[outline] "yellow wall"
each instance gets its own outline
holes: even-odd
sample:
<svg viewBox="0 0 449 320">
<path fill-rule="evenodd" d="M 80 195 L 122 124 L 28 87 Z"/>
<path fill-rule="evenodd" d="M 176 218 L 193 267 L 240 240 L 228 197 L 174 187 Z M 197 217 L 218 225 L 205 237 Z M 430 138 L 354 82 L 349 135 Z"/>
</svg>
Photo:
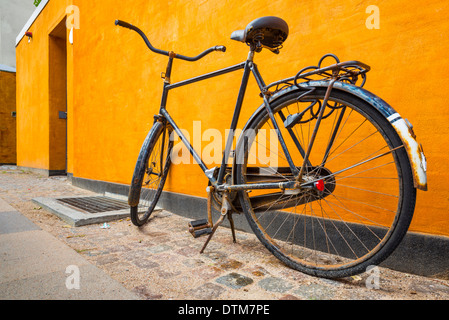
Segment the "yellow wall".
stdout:
<svg viewBox="0 0 449 320">
<path fill-rule="evenodd" d="M 12 112 L 16 111 L 16 75 L 15 73 L 0 71 L 0 164 L 16 164 L 16 119 L 12 116 Z"/>
<path fill-rule="evenodd" d="M 449 81 L 449 74 L 445 71 L 449 64 L 447 35 L 449 30 L 449 3 L 445 0 L 431 0 L 424 3 L 415 0 L 377 1 L 339 1 L 335 0 L 307 1 L 284 0 L 280 1 L 201 0 L 153 1 L 104 1 L 74 0 L 81 13 L 80 29 L 74 32 L 74 46 L 69 46 L 68 55 L 74 59 L 68 69 L 69 133 L 69 171 L 76 177 L 129 184 L 140 146 L 153 121 L 152 115 L 158 111 L 162 86 L 160 74 L 165 68 L 167 58 L 150 52 L 136 33 L 114 26 L 115 18 L 127 21 L 141 27 L 156 47 L 192 56 L 213 45 L 227 45 L 227 53 L 213 53 L 196 64 L 175 60 L 172 80 L 177 81 L 242 62 L 247 56 L 248 46 L 229 40 L 231 32 L 243 28 L 253 19 L 267 15 L 281 16 L 289 25 L 290 34 L 279 56 L 266 51 L 256 56 L 256 62 L 267 83 L 293 75 L 304 66 L 315 65 L 322 55 L 332 51 L 343 60 L 360 60 L 372 66 L 365 88 L 380 96 L 414 124 L 419 141 L 423 144 L 429 163 L 428 175 L 429 192 L 418 192 L 417 206 L 410 230 L 441 235 L 449 235 L 449 199 L 445 182 L 449 180 L 449 167 L 444 146 L 449 143 L 449 114 L 444 109 Z M 26 136 L 18 145 L 19 162 L 25 166 L 45 167 L 48 163 L 48 139 L 45 135 L 48 105 L 48 69 L 44 58 L 29 64 L 35 56 L 46 55 L 47 46 L 35 37 L 33 50 L 23 39 L 18 48 L 18 82 L 22 86 L 17 99 L 23 106 L 40 104 L 29 117 L 20 120 L 19 133 Z M 230 124 L 241 74 L 237 72 L 173 91 L 168 99 L 168 109 L 180 127 L 192 132 L 192 121 L 201 120 L 203 129 L 213 126 L 223 132 Z M 166 186 L 169 191 L 204 197 L 207 182 L 197 165 L 173 166 Z M 62 16 L 67 1 L 52 0 L 31 28 L 36 34 L 47 34 Z M 241 117 L 240 128 L 260 103 L 255 82 L 251 80 Z M 380 8 L 380 29 L 369 30 L 365 23 L 369 15 L 365 10 L 371 4 Z M 35 78 L 34 86 L 43 90 L 22 90 Z M 26 128 L 33 128 L 34 135 L 27 135 Z"/>
<path fill-rule="evenodd" d="M 66 120 L 59 119 L 57 110 L 64 110 L 66 101 L 54 98 L 55 81 L 52 74 L 62 72 L 66 69 L 71 78 L 72 63 L 71 54 L 72 48 L 67 45 L 67 67 L 61 62 L 55 63 L 55 51 L 51 49 L 55 41 L 50 35 L 66 16 L 66 8 L 72 1 L 53 0 L 49 2 L 29 30 L 34 35 L 30 43 L 25 36 L 16 47 L 17 73 L 17 131 L 19 138 L 17 142 L 17 166 L 49 170 L 65 170 L 65 154 L 61 155 L 62 151 L 58 150 L 60 145 L 65 145 L 66 139 L 59 128 L 61 123 L 65 124 Z M 72 105 L 70 97 L 67 101 L 67 108 L 71 111 Z M 67 139 L 70 148 L 72 141 L 70 132 Z M 72 164 L 69 160 L 69 172 Z M 61 31 L 67 33 L 66 27 Z M 69 133 L 71 129 L 69 124 Z"/>
</svg>

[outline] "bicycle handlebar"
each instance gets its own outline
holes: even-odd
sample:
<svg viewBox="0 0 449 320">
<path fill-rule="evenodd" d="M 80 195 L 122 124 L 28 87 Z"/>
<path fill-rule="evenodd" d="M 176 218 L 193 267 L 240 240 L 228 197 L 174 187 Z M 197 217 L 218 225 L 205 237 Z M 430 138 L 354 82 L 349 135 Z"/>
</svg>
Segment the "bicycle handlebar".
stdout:
<svg viewBox="0 0 449 320">
<path fill-rule="evenodd" d="M 135 26 L 126 22 L 120 20 L 116 20 L 114 24 L 122 27 L 127 28 L 136 32 L 141 36 L 150 50 L 156 53 L 168 56 L 170 56 L 170 52 L 168 51 L 158 49 L 152 46 L 150 42 L 142 30 Z M 174 58 L 189 61 L 196 61 L 202 58 L 208 54 L 214 51 L 219 51 L 226 52 L 226 46 L 216 46 L 208 49 L 198 55 L 194 57 L 190 57 L 178 54 L 174 54 Z"/>
</svg>

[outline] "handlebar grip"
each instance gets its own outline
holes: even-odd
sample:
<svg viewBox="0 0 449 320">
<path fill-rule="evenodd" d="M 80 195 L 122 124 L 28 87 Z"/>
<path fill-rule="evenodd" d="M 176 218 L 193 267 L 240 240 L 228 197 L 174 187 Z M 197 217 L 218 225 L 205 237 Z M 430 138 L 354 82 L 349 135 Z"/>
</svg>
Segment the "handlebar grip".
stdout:
<svg viewBox="0 0 449 320">
<path fill-rule="evenodd" d="M 119 20 L 115 20 L 115 25 L 116 25 L 127 28 L 133 30 L 134 28 L 134 26 L 126 22 Z"/>
<path fill-rule="evenodd" d="M 226 51 L 226 47 L 224 46 L 215 46 L 214 50 L 217 51 L 227 52 Z"/>
</svg>

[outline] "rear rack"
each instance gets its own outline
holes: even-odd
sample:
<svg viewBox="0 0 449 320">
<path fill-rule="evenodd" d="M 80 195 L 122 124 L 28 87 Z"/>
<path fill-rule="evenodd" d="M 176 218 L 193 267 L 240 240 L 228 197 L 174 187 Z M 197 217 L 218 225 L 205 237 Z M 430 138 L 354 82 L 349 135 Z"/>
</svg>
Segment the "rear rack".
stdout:
<svg viewBox="0 0 449 320">
<path fill-rule="evenodd" d="M 309 66 L 302 69 L 293 77 L 280 80 L 271 84 L 266 87 L 266 92 L 270 91 L 270 88 L 276 88 L 270 93 L 273 94 L 294 85 L 298 87 L 300 83 L 316 80 L 328 80 L 335 79 L 338 81 L 350 83 L 356 86 L 361 77 L 361 82 L 358 86 L 363 87 L 366 82 L 366 73 L 370 71 L 370 67 L 367 65 L 359 61 L 351 61 L 341 62 L 335 54 L 325 54 L 319 61 L 318 66 Z M 334 59 L 337 63 L 326 67 L 321 67 L 324 60 L 329 57 Z"/>
</svg>

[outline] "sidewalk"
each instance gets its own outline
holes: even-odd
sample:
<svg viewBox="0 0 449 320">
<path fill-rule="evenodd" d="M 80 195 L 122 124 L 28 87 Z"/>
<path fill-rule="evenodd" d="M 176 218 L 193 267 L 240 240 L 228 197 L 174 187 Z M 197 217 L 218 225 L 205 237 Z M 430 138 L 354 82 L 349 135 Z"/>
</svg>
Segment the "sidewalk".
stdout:
<svg viewBox="0 0 449 320">
<path fill-rule="evenodd" d="M 18 299 L 23 300 L 62 299 L 137 299 L 136 295 L 130 292 L 120 284 L 88 261 L 75 251 L 48 233 L 42 230 L 35 224 L 18 212 L 5 201 L 0 198 L 0 252 L 1 256 L 0 289 L 0 300 Z M 82 278 L 79 285 L 69 277 L 76 271 L 68 266 L 74 266 Z M 68 279 L 69 288 L 65 285 Z"/>
<path fill-rule="evenodd" d="M 214 300 L 277 300 L 312 299 L 341 300 L 423 300 L 449 300 L 449 281 L 442 279 L 433 279 L 379 268 L 378 289 L 370 287 L 368 274 L 336 280 L 318 279 L 290 269 L 273 257 L 252 234 L 237 232 L 237 243 L 233 244 L 230 229 L 220 228 L 203 255 L 198 253 L 206 238 L 194 239 L 187 230 L 188 219 L 166 211 L 157 212 L 143 228 L 136 228 L 128 218 L 110 222 L 103 228 L 103 224 L 73 227 L 30 201 L 37 197 L 55 197 L 77 195 L 94 195 L 91 192 L 73 187 L 64 177 L 46 177 L 18 170 L 13 167 L 0 167 L 0 299 L 148 299 L 167 300 L 171 299 Z M 80 289 L 68 289 L 66 283 L 73 273 L 66 273 L 67 266 L 77 266 L 80 276 Z"/>
</svg>

